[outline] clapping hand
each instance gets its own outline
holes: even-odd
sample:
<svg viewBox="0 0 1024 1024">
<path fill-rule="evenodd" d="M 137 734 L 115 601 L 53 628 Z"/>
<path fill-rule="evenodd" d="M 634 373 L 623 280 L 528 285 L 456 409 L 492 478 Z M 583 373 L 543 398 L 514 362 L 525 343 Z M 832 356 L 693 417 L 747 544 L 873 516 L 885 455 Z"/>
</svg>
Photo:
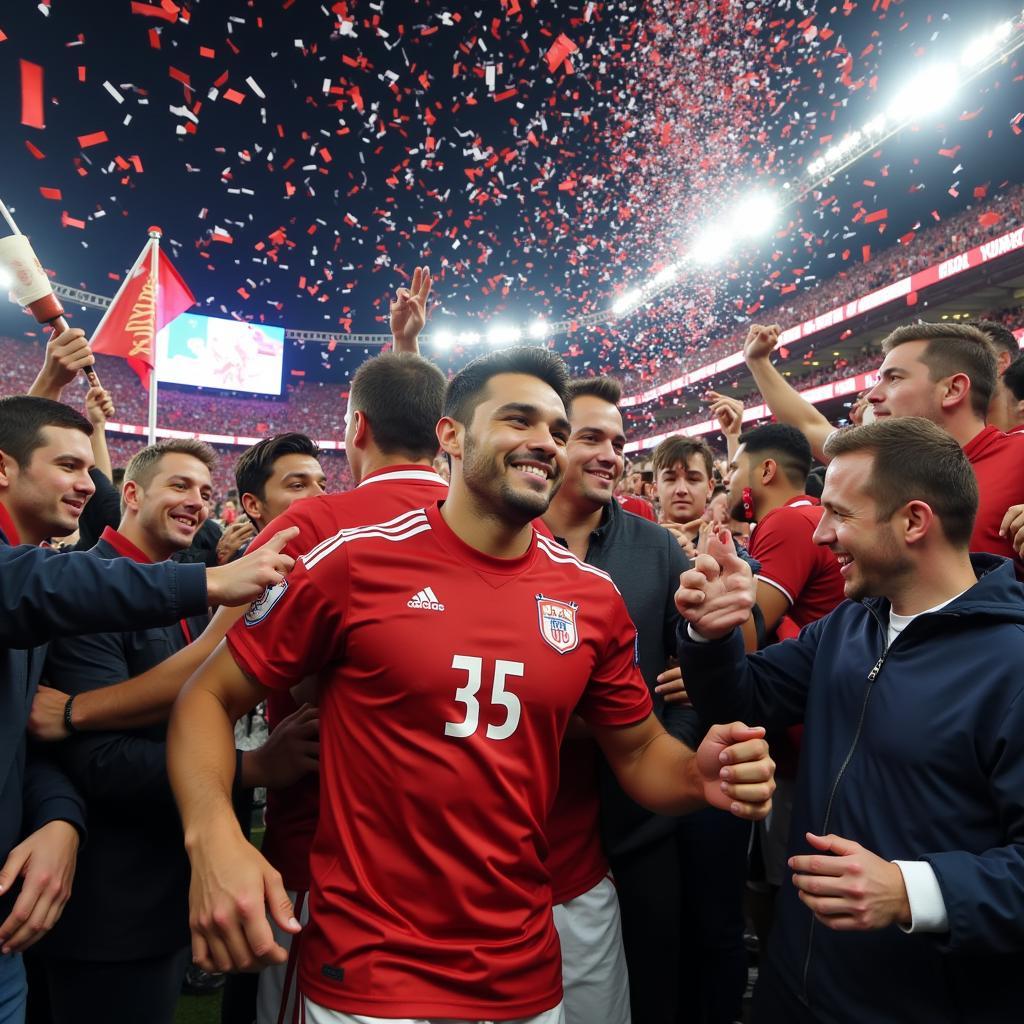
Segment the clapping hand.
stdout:
<svg viewBox="0 0 1024 1024">
<path fill-rule="evenodd" d="M 681 574 L 675 601 L 680 614 L 705 639 L 718 639 L 725 636 L 748 619 L 755 600 L 754 582 L 750 566 L 736 554 L 734 543 L 727 530 L 720 529 L 708 535 L 706 550 L 697 554 L 692 568 Z"/>
</svg>

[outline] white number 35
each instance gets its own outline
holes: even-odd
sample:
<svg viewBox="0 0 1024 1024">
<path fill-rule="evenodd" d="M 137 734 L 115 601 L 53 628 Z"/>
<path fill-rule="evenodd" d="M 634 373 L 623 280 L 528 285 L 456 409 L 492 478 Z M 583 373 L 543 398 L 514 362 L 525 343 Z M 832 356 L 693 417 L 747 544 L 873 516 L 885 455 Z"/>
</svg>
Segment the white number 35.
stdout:
<svg viewBox="0 0 1024 1024">
<path fill-rule="evenodd" d="M 478 728 L 480 707 L 477 695 L 482 685 L 483 659 L 474 656 L 454 655 L 451 668 L 466 671 L 467 683 L 457 689 L 453 699 L 465 705 L 466 712 L 463 722 L 446 722 L 444 732 L 446 736 L 460 738 L 472 736 Z M 491 695 L 491 706 L 503 706 L 506 710 L 505 720 L 499 725 L 489 724 L 486 729 L 487 739 L 504 740 L 513 735 L 519 723 L 521 715 L 520 699 L 513 693 L 505 689 L 505 682 L 508 677 L 522 677 L 524 673 L 524 663 L 497 659 L 495 663 Z"/>
</svg>

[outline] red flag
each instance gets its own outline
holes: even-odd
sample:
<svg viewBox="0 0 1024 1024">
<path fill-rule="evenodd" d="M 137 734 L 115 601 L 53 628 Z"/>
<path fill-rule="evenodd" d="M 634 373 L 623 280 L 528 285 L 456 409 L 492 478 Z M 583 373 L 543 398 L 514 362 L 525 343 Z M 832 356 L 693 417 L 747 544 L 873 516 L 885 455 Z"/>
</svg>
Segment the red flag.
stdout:
<svg viewBox="0 0 1024 1024">
<path fill-rule="evenodd" d="M 152 239 L 145 248 L 106 312 L 91 340 L 93 352 L 125 358 L 147 389 L 155 362 L 155 334 L 181 313 L 195 304 L 195 298 L 162 249 L 158 248 L 157 279 L 154 283 L 152 272 L 152 246 L 156 243 Z"/>
</svg>

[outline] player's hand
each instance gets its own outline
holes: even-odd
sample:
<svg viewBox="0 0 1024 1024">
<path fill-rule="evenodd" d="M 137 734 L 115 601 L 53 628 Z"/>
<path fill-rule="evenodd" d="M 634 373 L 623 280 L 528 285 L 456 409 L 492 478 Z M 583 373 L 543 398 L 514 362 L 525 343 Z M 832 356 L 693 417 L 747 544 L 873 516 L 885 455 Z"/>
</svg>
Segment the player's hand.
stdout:
<svg viewBox="0 0 1024 1024">
<path fill-rule="evenodd" d="M 67 738 L 68 734 L 64 722 L 64 711 L 69 695 L 58 690 L 41 684 L 38 688 L 32 704 L 27 729 L 30 736 L 38 741 L 59 741 Z"/>
<path fill-rule="evenodd" d="M 199 841 L 188 846 L 192 869 L 189 899 L 193 962 L 207 972 L 248 971 L 287 961 L 287 952 L 276 942 L 267 918 L 267 912 L 283 930 L 295 934 L 301 930 L 280 875 L 242 835 L 233 821 L 205 830 Z"/>
<path fill-rule="evenodd" d="M 753 820 L 762 820 L 771 810 L 771 798 L 775 788 L 775 765 L 770 756 L 764 728 L 747 726 L 740 721 L 724 725 L 713 725 L 698 748 L 695 761 L 709 805 L 728 811 L 737 817 Z"/>
<path fill-rule="evenodd" d="M 807 832 L 806 839 L 818 853 L 790 857 L 787 864 L 794 871 L 793 883 L 802 902 L 810 908 L 820 923 L 834 930 L 877 930 L 894 924 L 911 925 L 912 917 L 903 875 L 898 865 L 882 859 L 855 842 L 835 835 L 819 836 Z"/>
<path fill-rule="evenodd" d="M 680 614 L 702 636 L 709 640 L 720 639 L 747 620 L 755 600 L 754 582 L 750 566 L 736 554 L 734 544 L 728 532 L 723 529 L 709 535 L 706 553 L 698 553 L 693 568 L 681 574 L 675 602 Z"/>
<path fill-rule="evenodd" d="M 767 326 L 752 324 L 749 330 L 743 346 L 744 359 L 748 364 L 753 361 L 768 359 L 776 347 L 781 329 L 778 324 Z"/>
<path fill-rule="evenodd" d="M 744 410 L 744 404 L 738 399 L 723 395 L 715 391 L 708 391 L 707 396 L 710 401 L 710 410 L 712 415 L 716 417 L 723 434 L 727 437 L 738 437 L 742 431 L 742 418 Z"/>
<path fill-rule="evenodd" d="M 397 288 L 395 301 L 390 304 L 390 325 L 396 351 L 416 352 L 417 339 L 426 322 L 427 306 L 432 283 L 429 267 L 416 267 L 413 274 L 410 288 Z"/>
<path fill-rule="evenodd" d="M 85 409 L 86 415 L 92 425 L 101 430 L 105 427 L 106 421 L 115 414 L 115 406 L 108 392 L 103 387 L 90 387 L 85 399 Z"/>
<path fill-rule="evenodd" d="M 657 676 L 657 684 L 654 692 L 661 694 L 666 704 L 675 703 L 681 703 L 687 706 L 692 706 L 685 688 L 685 684 L 682 678 L 681 668 L 677 665 L 669 668 Z"/>
<path fill-rule="evenodd" d="M 0 926 L 0 952 L 6 954 L 22 952 L 40 939 L 56 924 L 71 893 L 80 837 L 74 826 L 65 821 L 57 820 L 48 823 L 34 832 L 11 851 L 0 873 L 0 894 L 6 894 L 19 876 L 22 880 L 21 890 L 9 916 Z"/>
<path fill-rule="evenodd" d="M 256 535 L 256 530 L 252 522 L 248 517 L 243 515 L 223 531 L 216 547 L 216 554 L 218 565 L 223 565 L 229 562 L 244 543 Z"/>
<path fill-rule="evenodd" d="M 262 786 L 272 789 L 281 789 L 291 785 L 304 776 L 319 771 L 319 733 L 318 708 L 310 704 L 305 704 L 282 720 L 270 733 L 265 743 L 260 748 L 243 754 L 243 765 L 245 769 L 244 785 L 249 786 Z"/>
<path fill-rule="evenodd" d="M 207 570 L 208 601 L 212 606 L 222 605 L 237 606 L 250 603 L 258 598 L 268 588 L 281 582 L 294 566 L 294 559 L 283 553 L 283 548 L 300 533 L 296 526 L 278 532 L 263 546 L 232 563 Z"/>
<path fill-rule="evenodd" d="M 1004 516 L 999 531 L 1000 536 L 1008 538 L 1018 556 L 1024 559 L 1024 503 L 1010 507 Z"/>
</svg>

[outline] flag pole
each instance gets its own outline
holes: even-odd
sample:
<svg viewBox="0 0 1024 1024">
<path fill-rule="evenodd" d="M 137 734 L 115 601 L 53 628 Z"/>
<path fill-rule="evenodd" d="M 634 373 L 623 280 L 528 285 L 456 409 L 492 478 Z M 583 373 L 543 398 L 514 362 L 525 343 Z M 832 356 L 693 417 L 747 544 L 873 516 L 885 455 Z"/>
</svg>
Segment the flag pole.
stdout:
<svg viewBox="0 0 1024 1024">
<path fill-rule="evenodd" d="M 156 363 L 157 353 L 156 329 L 159 306 L 159 241 L 163 234 L 159 227 L 151 226 L 149 230 L 151 267 L 151 279 L 153 283 L 153 320 L 152 353 L 153 366 L 150 374 L 149 385 L 148 431 L 148 445 L 156 444 L 157 407 L 158 389 Z"/>
</svg>

